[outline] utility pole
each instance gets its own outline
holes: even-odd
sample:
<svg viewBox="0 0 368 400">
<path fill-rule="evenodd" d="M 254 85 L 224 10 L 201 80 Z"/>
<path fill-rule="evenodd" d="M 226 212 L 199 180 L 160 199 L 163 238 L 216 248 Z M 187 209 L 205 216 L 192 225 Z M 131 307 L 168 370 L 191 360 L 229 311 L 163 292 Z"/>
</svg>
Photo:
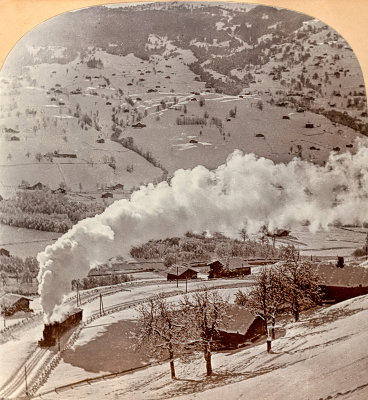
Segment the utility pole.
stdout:
<svg viewBox="0 0 368 400">
<path fill-rule="evenodd" d="M 25 377 L 25 386 L 26 390 L 25 391 L 27 397 L 29 395 L 28 390 L 27 374 L 27 370 L 25 365 L 24 369 Z"/>
<path fill-rule="evenodd" d="M 103 304 L 102 295 L 100 292 L 100 316 L 104 313 L 104 309 Z"/>
<path fill-rule="evenodd" d="M 76 285 L 77 283 L 77 293 L 76 297 L 77 303 L 77 308 L 79 305 L 79 284 L 78 279 Z"/>
<path fill-rule="evenodd" d="M 60 325 L 58 328 L 58 351 L 60 354 Z"/>
</svg>

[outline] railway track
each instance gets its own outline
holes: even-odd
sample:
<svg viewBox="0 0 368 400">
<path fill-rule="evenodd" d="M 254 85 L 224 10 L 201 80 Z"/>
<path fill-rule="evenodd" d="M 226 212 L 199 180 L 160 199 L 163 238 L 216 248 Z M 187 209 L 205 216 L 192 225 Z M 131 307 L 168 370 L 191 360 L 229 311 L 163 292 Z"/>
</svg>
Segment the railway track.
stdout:
<svg viewBox="0 0 368 400">
<path fill-rule="evenodd" d="M 169 283 L 165 280 L 159 280 L 152 282 L 125 282 L 117 285 L 105 287 L 100 287 L 93 289 L 89 289 L 88 291 L 82 292 L 80 296 L 81 300 L 81 305 L 88 303 L 96 299 L 100 296 L 100 292 L 104 296 L 109 296 L 121 291 L 128 291 L 132 288 L 144 286 L 150 286 L 158 284 Z M 27 326 L 33 324 L 31 323 L 40 322 L 43 316 L 42 312 L 31 315 L 33 316 L 22 320 L 16 324 L 6 328 L 0 329 L 0 344 L 13 339 L 12 334 L 20 330 L 27 329 Z M 77 294 L 69 297 L 65 302 L 65 303 L 69 304 L 76 301 Z"/>
<path fill-rule="evenodd" d="M 28 395 L 32 397 L 47 380 L 52 371 L 60 361 L 62 353 L 71 348 L 79 336 L 84 327 L 88 325 L 98 318 L 133 307 L 146 302 L 156 295 L 154 295 L 137 300 L 127 301 L 105 307 L 103 312 L 96 311 L 87 318 L 73 333 L 57 354 L 48 349 L 37 347 L 31 355 L 24 361 L 20 367 L 8 380 L 0 390 L 0 398 L 9 398 L 18 397 L 26 395 L 25 370 L 27 370 L 28 382 Z M 207 288 L 211 290 L 244 286 L 249 286 L 253 283 L 251 281 L 239 282 L 239 281 L 232 284 L 214 284 Z M 166 298 L 177 296 L 185 293 L 184 287 L 164 292 Z M 93 291 L 82 298 L 85 302 L 90 302 L 96 299 L 100 296 L 100 291 Z M 123 290 L 127 290 L 126 286 L 113 289 L 109 288 L 101 293 L 105 296 L 115 294 Z M 153 282 L 147 282 L 129 286 L 131 287 L 144 286 L 150 286 L 160 284 L 168 281 L 157 281 Z M 201 287 L 197 287 L 187 292 L 194 293 L 204 289 Z M 69 302 L 73 300 L 72 297 Z"/>
<path fill-rule="evenodd" d="M 31 378 L 34 371 L 44 358 L 49 355 L 50 351 L 48 349 L 37 347 L 31 355 L 25 360 L 17 371 L 7 380 L 3 386 L 0 391 L 0 398 L 7 398 L 16 393 L 25 385 L 26 377 L 26 373 L 29 374 L 29 378 Z"/>
</svg>

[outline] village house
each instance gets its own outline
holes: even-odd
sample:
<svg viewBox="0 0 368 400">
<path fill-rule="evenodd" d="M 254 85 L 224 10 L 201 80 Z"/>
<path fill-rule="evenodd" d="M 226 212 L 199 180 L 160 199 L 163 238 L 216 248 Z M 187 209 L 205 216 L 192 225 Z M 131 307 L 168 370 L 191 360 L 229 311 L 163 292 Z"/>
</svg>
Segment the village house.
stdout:
<svg viewBox="0 0 368 400">
<path fill-rule="evenodd" d="M 65 194 L 66 192 L 67 191 L 63 188 L 60 187 L 54 190 L 52 190 L 52 193 L 55 194 Z"/>
<path fill-rule="evenodd" d="M 10 252 L 4 248 L 1 248 L 0 251 L 0 256 L 3 256 L 10 257 Z"/>
<path fill-rule="evenodd" d="M 252 343 L 262 336 L 266 334 L 265 325 L 264 321 L 259 317 L 255 316 L 243 307 L 236 305 L 231 305 L 223 327 L 219 329 L 214 341 L 213 346 L 213 350 L 228 350 L 243 347 Z"/>
<path fill-rule="evenodd" d="M 191 268 L 183 266 L 172 266 L 174 267 L 170 268 L 167 274 L 167 279 L 168 281 L 173 280 L 182 280 L 197 279 L 197 271 Z"/>
<path fill-rule="evenodd" d="M 352 298 L 363 295 L 368 294 L 368 269 L 362 267 L 345 265 L 341 267 L 341 260 L 335 264 L 321 264 L 317 265 L 315 271 L 319 278 L 319 283 L 322 293 L 322 301 L 326 303 L 337 303 Z"/>
<path fill-rule="evenodd" d="M 132 125 L 133 128 L 142 128 L 146 127 L 146 125 L 140 122 L 137 123 Z"/>
<path fill-rule="evenodd" d="M 10 316 L 20 311 L 30 312 L 34 311 L 29 308 L 29 304 L 31 299 L 17 294 L 7 293 L 0 298 L 1 310 L 1 314 L 5 316 Z"/>
<path fill-rule="evenodd" d="M 19 131 L 17 130 L 15 130 L 11 128 L 6 128 L 5 126 L 4 131 L 6 133 L 19 133 Z"/>
<path fill-rule="evenodd" d="M 28 190 L 49 190 L 49 187 L 47 185 L 43 184 L 40 182 L 37 183 L 32 186 L 29 186 L 25 188 Z"/>
<path fill-rule="evenodd" d="M 217 278 L 232 277 L 239 277 L 249 275 L 251 274 L 251 267 L 242 265 L 245 263 L 243 260 L 236 258 L 228 260 L 226 264 L 216 260 L 208 264 L 210 270 L 208 276 L 209 279 Z"/>
<path fill-rule="evenodd" d="M 106 189 L 111 190 L 117 191 L 121 190 L 121 192 L 124 188 L 124 185 L 119 183 L 117 184 L 116 184 L 112 186 L 107 187 Z"/>
<path fill-rule="evenodd" d="M 77 155 L 72 153 L 59 153 L 59 152 L 55 150 L 52 154 L 52 157 L 59 158 L 77 158 Z"/>
</svg>

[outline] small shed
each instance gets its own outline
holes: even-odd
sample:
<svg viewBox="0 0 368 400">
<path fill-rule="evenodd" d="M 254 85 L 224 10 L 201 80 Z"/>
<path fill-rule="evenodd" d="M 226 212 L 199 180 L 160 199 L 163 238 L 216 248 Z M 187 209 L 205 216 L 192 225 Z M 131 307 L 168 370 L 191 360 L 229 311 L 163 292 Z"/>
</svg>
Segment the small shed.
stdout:
<svg viewBox="0 0 368 400">
<path fill-rule="evenodd" d="M 251 268 L 249 265 L 243 266 L 244 262 L 243 260 L 236 258 L 231 259 L 225 264 L 217 260 L 210 263 L 207 265 L 211 268 L 208 274 L 208 279 L 217 278 L 225 278 L 240 277 L 252 274 L 251 273 Z"/>
<path fill-rule="evenodd" d="M 146 127 L 146 125 L 140 122 L 137 123 L 132 125 L 133 128 L 142 128 Z"/>
<path fill-rule="evenodd" d="M 266 334 L 265 325 L 264 321 L 260 317 L 256 317 L 253 315 L 243 307 L 236 305 L 231 305 L 228 311 L 228 315 L 223 328 L 219 329 L 212 346 L 214 350 L 228 350 L 246 346 L 254 342 L 258 339 Z"/>
<path fill-rule="evenodd" d="M 30 298 L 22 296 L 17 294 L 7 293 L 0 298 L 0 302 L 2 310 L 1 309 L 1 314 L 5 316 L 10 316 L 20 311 L 31 312 L 33 311 L 29 308 Z"/>
<path fill-rule="evenodd" d="M 47 190 L 49 189 L 47 185 L 45 185 L 40 182 L 39 182 L 35 184 L 34 185 L 27 188 L 29 190 Z"/>
<path fill-rule="evenodd" d="M 54 190 L 52 190 L 52 193 L 55 194 L 65 194 L 66 192 L 67 191 L 63 188 L 60 187 Z"/>
<path fill-rule="evenodd" d="M 0 256 L 3 256 L 10 257 L 10 252 L 4 248 L 1 248 L 0 251 Z"/>
<path fill-rule="evenodd" d="M 113 198 L 113 194 L 109 192 L 105 192 L 107 193 L 103 193 L 101 196 L 101 198 Z"/>
<path fill-rule="evenodd" d="M 175 266 L 170 269 L 169 270 L 167 274 L 167 279 L 168 281 L 173 280 L 182 280 L 193 279 L 197 279 L 197 271 L 191 268 L 179 266 L 175 268 Z"/>
<path fill-rule="evenodd" d="M 108 188 L 111 190 L 122 190 L 124 189 L 124 185 L 119 183 L 115 185 L 114 185 Z"/>
</svg>

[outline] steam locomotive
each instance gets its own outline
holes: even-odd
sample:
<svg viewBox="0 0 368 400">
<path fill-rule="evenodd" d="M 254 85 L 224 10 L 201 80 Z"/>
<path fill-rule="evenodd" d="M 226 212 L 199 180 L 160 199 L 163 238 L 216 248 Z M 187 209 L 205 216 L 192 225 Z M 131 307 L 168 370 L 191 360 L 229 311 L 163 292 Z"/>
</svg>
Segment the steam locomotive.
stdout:
<svg viewBox="0 0 368 400">
<path fill-rule="evenodd" d="M 73 327 L 79 324 L 82 319 L 82 315 L 83 311 L 82 309 L 75 309 L 66 315 L 62 321 L 58 322 L 54 322 L 49 324 L 44 324 L 43 337 L 39 342 L 40 347 L 50 347 L 54 346 L 59 338 L 67 331 Z"/>
</svg>

